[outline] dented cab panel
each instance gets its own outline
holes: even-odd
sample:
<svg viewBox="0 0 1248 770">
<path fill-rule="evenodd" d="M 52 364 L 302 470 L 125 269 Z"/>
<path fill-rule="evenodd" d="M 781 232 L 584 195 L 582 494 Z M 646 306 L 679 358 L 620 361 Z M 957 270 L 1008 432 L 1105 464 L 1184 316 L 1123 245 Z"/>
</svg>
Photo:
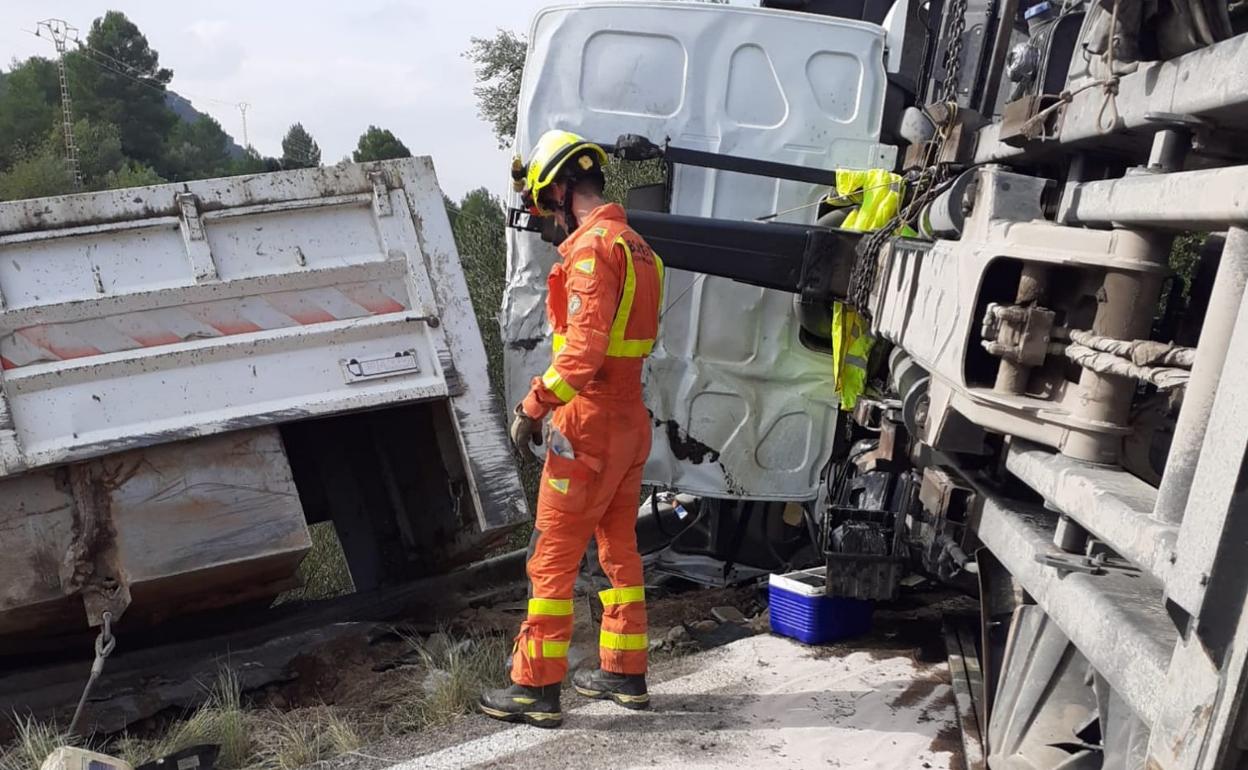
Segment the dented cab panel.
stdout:
<svg viewBox="0 0 1248 770">
<path fill-rule="evenodd" d="M 825 169 L 892 165 L 892 149 L 878 144 L 884 87 L 883 32 L 873 25 L 812 15 L 726 6 L 654 3 L 572 5 L 542 11 L 534 21 L 520 99 L 516 145 L 526 151 L 546 129 L 568 129 L 603 143 L 625 134 L 641 134 L 655 143 Z M 803 343 L 793 295 L 675 269 L 668 271 L 659 340 L 645 372 L 645 398 L 656 428 L 645 481 L 692 493 L 720 497 L 802 500 L 814 498 L 837 425 L 837 398 L 830 385 L 831 357 Z M 502 318 L 509 400 L 516 402 L 549 362 L 550 347 L 544 312 L 545 277 L 555 259 L 555 251 L 535 233 L 509 231 L 508 283 Z M 822 190 L 811 184 L 678 165 L 671 180 L 671 212 L 741 221 L 788 210 L 780 221 L 813 223 Z"/>
</svg>

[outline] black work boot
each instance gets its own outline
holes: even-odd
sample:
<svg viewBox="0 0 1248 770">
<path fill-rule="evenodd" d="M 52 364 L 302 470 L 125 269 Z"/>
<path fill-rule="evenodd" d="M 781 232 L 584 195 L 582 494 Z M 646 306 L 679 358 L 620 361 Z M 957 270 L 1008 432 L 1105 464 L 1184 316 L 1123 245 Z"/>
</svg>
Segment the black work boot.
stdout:
<svg viewBox="0 0 1248 770">
<path fill-rule="evenodd" d="M 576 691 L 583 696 L 596 699 L 609 699 L 627 708 L 634 709 L 645 709 L 649 707 L 650 701 L 644 674 L 627 675 L 610 672 L 598 669 L 579 669 L 572 679 Z"/>
<path fill-rule="evenodd" d="M 488 690 L 481 695 L 479 705 L 481 712 L 490 717 L 504 721 L 525 723 L 539 727 L 548 728 L 558 727 L 562 722 L 562 713 L 560 705 L 561 684 L 557 683 L 541 687 L 531 687 L 518 684 L 513 684 L 507 688 Z"/>
</svg>

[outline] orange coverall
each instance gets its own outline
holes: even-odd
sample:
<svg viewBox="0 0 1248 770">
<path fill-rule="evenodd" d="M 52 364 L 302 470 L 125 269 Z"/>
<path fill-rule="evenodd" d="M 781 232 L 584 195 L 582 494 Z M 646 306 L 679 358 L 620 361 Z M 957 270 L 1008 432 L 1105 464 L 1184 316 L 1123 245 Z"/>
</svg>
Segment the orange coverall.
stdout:
<svg viewBox="0 0 1248 770">
<path fill-rule="evenodd" d="M 623 208 L 611 203 L 594 209 L 558 249 L 563 260 L 552 268 L 548 280 L 547 314 L 554 332 L 554 357 L 545 374 L 535 379 L 521 407 L 530 418 L 540 419 L 553 409 L 552 427 L 570 443 L 571 451 L 558 451 L 559 440 L 552 434 L 540 483 L 533 548 L 527 565 L 532 597 L 513 652 L 512 679 L 520 685 L 543 686 L 561 682 L 567 671 L 567 652 L 573 628 L 573 590 L 580 563 L 592 535 L 597 537 L 599 559 L 613 587 L 600 593 L 604 608 L 600 640 L 600 665 L 606 671 L 635 675 L 646 672 L 648 646 L 642 563 L 637 547 L 635 527 L 643 468 L 650 449 L 651 421 L 642 399 L 641 378 L 643 362 L 654 345 L 658 327 L 663 280 L 663 262 L 627 224 Z"/>
</svg>

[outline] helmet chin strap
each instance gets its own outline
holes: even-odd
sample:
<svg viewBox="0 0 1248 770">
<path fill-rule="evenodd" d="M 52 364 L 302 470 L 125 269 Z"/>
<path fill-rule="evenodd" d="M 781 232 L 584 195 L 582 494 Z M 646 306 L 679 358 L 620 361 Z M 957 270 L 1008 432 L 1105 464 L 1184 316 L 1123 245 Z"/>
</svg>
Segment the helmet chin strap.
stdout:
<svg viewBox="0 0 1248 770">
<path fill-rule="evenodd" d="M 563 181 L 564 187 L 563 211 L 569 235 L 576 230 L 578 226 L 578 222 L 573 210 L 573 199 L 572 180 Z"/>
</svg>

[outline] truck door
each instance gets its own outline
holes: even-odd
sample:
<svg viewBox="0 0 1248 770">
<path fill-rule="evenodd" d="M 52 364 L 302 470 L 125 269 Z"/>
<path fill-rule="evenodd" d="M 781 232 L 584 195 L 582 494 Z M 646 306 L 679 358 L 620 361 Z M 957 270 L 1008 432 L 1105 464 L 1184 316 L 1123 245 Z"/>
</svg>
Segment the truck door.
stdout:
<svg viewBox="0 0 1248 770">
<path fill-rule="evenodd" d="M 543 131 L 559 127 L 608 144 L 624 133 L 640 134 L 659 144 L 827 169 L 891 165 L 891 148 L 878 145 L 885 82 L 883 31 L 874 25 L 806 14 L 712 5 L 665 3 L 593 4 L 544 10 L 533 22 L 519 105 L 517 144 L 525 153 Z M 802 341 L 792 294 L 672 269 L 668 273 L 660 338 L 645 375 L 645 397 L 656 429 L 645 481 L 705 496 L 797 500 L 814 498 L 837 424 L 837 401 L 831 385 L 831 356 Z M 537 234 L 512 230 L 508 237 L 508 284 L 503 309 L 508 398 L 513 404 L 549 362 L 550 348 L 544 313 L 545 276 L 558 256 Z M 810 184 L 688 166 L 674 167 L 670 212 L 743 221 L 783 211 L 779 221 L 813 223 L 823 191 Z"/>
</svg>

